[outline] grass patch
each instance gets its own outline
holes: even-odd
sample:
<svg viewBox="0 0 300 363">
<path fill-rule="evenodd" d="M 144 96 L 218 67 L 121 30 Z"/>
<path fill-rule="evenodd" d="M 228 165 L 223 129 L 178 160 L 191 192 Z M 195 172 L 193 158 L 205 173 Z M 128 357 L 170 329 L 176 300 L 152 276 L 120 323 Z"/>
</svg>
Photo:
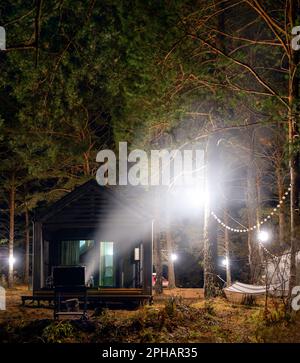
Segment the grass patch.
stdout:
<svg viewBox="0 0 300 363">
<path fill-rule="evenodd" d="M 80 320 L 68 320 L 52 321 L 53 310 L 44 308 L 21 308 L 18 301 L 12 299 L 7 312 L 0 314 L 0 342 L 15 343 L 87 343 L 91 342 L 98 343 L 106 342 L 135 343 L 143 342 L 154 343 L 172 342 L 176 343 L 227 342 L 300 342 L 300 314 L 288 315 L 279 300 L 274 303 L 270 300 L 269 309 L 265 314 L 263 305 L 264 301 L 258 300 L 255 306 L 249 305 L 234 304 L 221 297 L 206 301 L 202 298 L 196 302 L 176 296 L 171 296 L 164 301 L 156 302 L 151 306 L 145 306 L 135 310 L 112 310 L 104 309 L 95 314 L 90 313 L 90 319 L 86 321 Z"/>
</svg>

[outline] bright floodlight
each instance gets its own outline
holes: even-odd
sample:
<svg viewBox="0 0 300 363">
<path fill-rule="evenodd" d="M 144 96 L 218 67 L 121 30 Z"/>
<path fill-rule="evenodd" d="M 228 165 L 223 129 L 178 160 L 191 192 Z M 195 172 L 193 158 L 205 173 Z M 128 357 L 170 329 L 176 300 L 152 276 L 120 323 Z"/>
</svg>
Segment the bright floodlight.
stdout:
<svg viewBox="0 0 300 363">
<path fill-rule="evenodd" d="M 173 261 L 177 260 L 178 256 L 176 254 L 172 253 L 171 256 L 171 260 Z"/>
<path fill-rule="evenodd" d="M 229 261 L 227 257 L 225 257 L 222 261 L 222 265 L 226 267 L 228 267 L 229 263 Z"/>
<path fill-rule="evenodd" d="M 260 231 L 258 234 L 258 238 L 260 242 L 265 242 L 269 240 L 269 236 L 270 237 L 268 232 L 266 231 Z"/>
<path fill-rule="evenodd" d="M 196 208 L 203 207 L 205 200 L 205 196 L 203 190 L 202 190 L 199 188 L 187 188 L 185 191 L 185 196 L 187 204 L 187 208 L 188 207 Z"/>
<path fill-rule="evenodd" d="M 14 267 L 13 266 L 15 262 L 15 260 L 14 256 L 9 256 L 8 262 L 10 267 Z"/>
</svg>

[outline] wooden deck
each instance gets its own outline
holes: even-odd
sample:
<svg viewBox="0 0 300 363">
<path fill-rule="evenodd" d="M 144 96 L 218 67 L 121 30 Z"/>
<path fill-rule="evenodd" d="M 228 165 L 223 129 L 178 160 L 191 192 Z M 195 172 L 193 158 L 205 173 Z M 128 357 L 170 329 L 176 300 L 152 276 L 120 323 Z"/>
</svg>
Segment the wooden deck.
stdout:
<svg viewBox="0 0 300 363">
<path fill-rule="evenodd" d="M 143 289 L 133 288 L 103 288 L 99 289 L 87 289 L 87 295 L 88 305 L 93 303 L 97 304 L 120 303 L 133 303 L 135 302 L 140 304 L 152 301 L 152 295 L 146 294 Z M 54 299 L 54 290 L 39 290 L 35 291 L 34 290 L 32 295 L 25 295 L 21 296 L 22 301 L 22 305 L 25 305 L 27 301 L 33 302 L 37 302 L 39 307 L 41 302 L 45 302 L 52 303 Z M 77 292 L 76 294 L 70 292 L 66 292 L 62 295 L 67 299 L 79 297 Z"/>
</svg>

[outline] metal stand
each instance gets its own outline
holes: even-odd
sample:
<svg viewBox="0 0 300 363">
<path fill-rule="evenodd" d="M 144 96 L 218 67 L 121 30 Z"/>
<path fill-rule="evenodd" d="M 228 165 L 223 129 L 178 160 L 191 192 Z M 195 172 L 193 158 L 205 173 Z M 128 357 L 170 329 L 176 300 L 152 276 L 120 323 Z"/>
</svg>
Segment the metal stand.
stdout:
<svg viewBox="0 0 300 363">
<path fill-rule="evenodd" d="M 86 286 L 79 285 L 81 286 L 54 286 L 54 319 L 58 320 L 60 316 L 80 316 L 81 319 L 88 320 L 87 307 L 87 290 Z M 70 299 L 76 300 L 80 301 L 80 298 L 83 299 L 83 311 L 62 311 L 62 303 L 66 304 L 65 298 Z"/>
</svg>

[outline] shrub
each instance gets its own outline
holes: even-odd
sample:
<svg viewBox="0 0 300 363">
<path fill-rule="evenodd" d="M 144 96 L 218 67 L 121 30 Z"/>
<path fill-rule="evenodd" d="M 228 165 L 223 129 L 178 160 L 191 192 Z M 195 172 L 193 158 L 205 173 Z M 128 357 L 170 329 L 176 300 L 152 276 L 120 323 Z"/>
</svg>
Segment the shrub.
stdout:
<svg viewBox="0 0 300 363">
<path fill-rule="evenodd" d="M 206 300 L 204 306 L 204 312 L 209 315 L 215 315 L 215 310 L 213 306 L 213 304 L 211 300 Z"/>
<path fill-rule="evenodd" d="M 61 343 L 67 339 L 68 338 L 72 337 L 74 333 L 74 329 L 70 322 L 67 322 L 61 321 L 59 322 L 54 322 L 49 325 L 43 330 L 42 337 L 43 341 L 47 343 Z"/>
</svg>

